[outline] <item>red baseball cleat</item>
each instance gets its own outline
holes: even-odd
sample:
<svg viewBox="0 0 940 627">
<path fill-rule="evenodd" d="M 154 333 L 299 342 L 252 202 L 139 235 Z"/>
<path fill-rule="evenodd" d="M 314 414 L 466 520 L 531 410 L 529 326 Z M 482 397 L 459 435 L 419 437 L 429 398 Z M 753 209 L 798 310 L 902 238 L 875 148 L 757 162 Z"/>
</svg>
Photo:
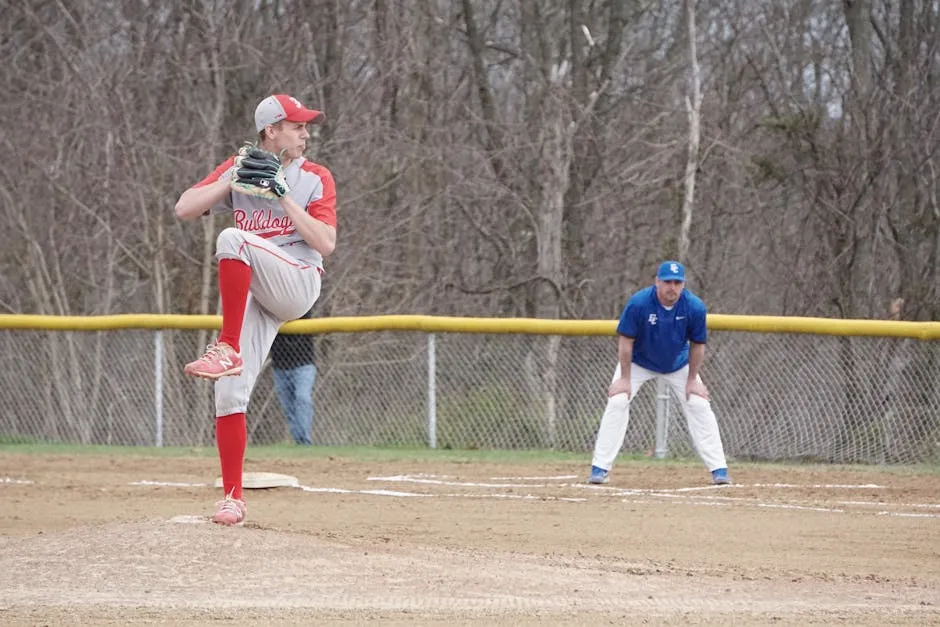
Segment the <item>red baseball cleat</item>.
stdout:
<svg viewBox="0 0 940 627">
<path fill-rule="evenodd" d="M 184 366 L 184 373 L 194 376 L 209 379 L 218 379 L 225 376 L 239 375 L 242 371 L 243 361 L 239 354 L 230 346 L 222 341 L 213 345 L 209 345 L 205 354 L 198 359 Z"/>
<path fill-rule="evenodd" d="M 242 524 L 246 516 L 247 509 L 244 501 L 235 499 L 229 494 L 222 500 L 217 503 L 217 508 L 216 513 L 212 516 L 211 521 L 217 524 L 227 526 L 237 526 Z"/>
</svg>

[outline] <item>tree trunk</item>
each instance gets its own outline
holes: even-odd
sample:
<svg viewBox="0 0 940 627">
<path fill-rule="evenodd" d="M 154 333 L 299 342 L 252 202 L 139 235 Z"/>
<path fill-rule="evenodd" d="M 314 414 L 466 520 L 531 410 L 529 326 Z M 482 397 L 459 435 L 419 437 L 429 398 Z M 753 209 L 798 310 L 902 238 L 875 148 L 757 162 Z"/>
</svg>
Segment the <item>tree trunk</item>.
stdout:
<svg viewBox="0 0 940 627">
<path fill-rule="evenodd" d="M 693 215 L 695 184 L 699 161 L 700 131 L 700 112 L 703 98 L 701 90 L 701 73 L 698 60 L 696 40 L 695 0 L 685 0 L 687 15 L 690 71 L 689 81 L 691 94 L 686 96 L 685 102 L 688 115 L 689 129 L 687 159 L 684 180 L 684 191 L 682 203 L 682 218 L 678 242 L 678 260 L 683 263 L 687 262 L 691 236 L 690 235 Z"/>
</svg>

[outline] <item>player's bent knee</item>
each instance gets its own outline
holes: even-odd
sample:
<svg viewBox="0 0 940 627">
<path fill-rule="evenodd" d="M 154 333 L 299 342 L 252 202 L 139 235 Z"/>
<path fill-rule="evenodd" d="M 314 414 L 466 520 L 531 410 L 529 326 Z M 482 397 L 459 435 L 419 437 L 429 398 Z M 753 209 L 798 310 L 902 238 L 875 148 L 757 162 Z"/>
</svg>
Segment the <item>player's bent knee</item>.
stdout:
<svg viewBox="0 0 940 627">
<path fill-rule="evenodd" d="M 216 249 L 217 253 L 236 254 L 241 247 L 245 240 L 244 236 L 245 232 L 233 227 L 228 227 L 221 231 L 217 238 L 216 245 Z"/>
</svg>

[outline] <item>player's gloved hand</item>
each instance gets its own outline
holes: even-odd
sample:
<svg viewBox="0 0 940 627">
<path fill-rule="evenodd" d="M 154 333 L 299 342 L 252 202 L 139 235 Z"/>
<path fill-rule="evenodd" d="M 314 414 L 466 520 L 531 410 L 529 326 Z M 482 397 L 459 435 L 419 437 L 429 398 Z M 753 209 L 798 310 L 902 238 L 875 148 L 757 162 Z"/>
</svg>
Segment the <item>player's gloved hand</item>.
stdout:
<svg viewBox="0 0 940 627">
<path fill-rule="evenodd" d="M 290 188 L 286 181 L 280 159 L 272 153 L 258 147 L 250 145 L 246 145 L 240 149 L 236 157 L 233 175 L 230 185 L 232 190 L 244 194 L 275 200 L 289 194 Z"/>
</svg>

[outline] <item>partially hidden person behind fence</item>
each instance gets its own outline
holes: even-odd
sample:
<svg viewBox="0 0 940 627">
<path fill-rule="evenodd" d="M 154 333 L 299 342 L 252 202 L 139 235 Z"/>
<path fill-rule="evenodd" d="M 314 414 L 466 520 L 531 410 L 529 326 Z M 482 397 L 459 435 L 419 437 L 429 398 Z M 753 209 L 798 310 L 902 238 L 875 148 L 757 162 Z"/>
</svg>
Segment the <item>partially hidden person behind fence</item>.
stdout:
<svg viewBox="0 0 940 627">
<path fill-rule="evenodd" d="M 317 375 L 317 371 L 313 336 L 308 334 L 293 334 L 279 333 L 275 338 L 270 351 L 275 388 L 293 440 L 297 445 L 311 445 L 314 414 L 313 392 Z M 300 318 L 307 319 L 312 318 L 312 309 Z"/>
<path fill-rule="evenodd" d="M 675 261 L 665 261 L 658 267 L 654 285 L 642 289 L 631 296 L 622 312 L 617 328 L 619 361 L 608 389 L 608 399 L 597 434 L 589 483 L 602 484 L 608 481 L 609 473 L 625 439 L 631 402 L 643 384 L 649 380 L 663 379 L 678 398 L 688 426 L 694 448 L 709 471 L 715 484 L 729 484 L 730 480 L 717 421 L 709 400 L 709 395 L 699 373 L 704 357 L 707 336 L 706 323 L 706 307 L 703 301 L 685 288 L 686 277 L 684 265 Z"/>
<path fill-rule="evenodd" d="M 310 136 L 308 125 L 324 122 L 324 113 L 304 107 L 297 99 L 281 93 L 264 98 L 255 108 L 256 143 L 245 146 L 179 197 L 175 210 L 180 219 L 194 219 L 211 212 L 232 212 L 235 226 L 223 230 L 217 238 L 218 280 L 223 323 L 218 338 L 200 358 L 184 366 L 187 374 L 215 381 L 216 438 L 223 484 L 223 497 L 210 520 L 221 525 L 241 525 L 247 513 L 242 491 L 244 456 L 247 443 L 246 412 L 254 385 L 281 323 L 298 318 L 311 309 L 320 295 L 323 259 L 334 251 L 336 240 L 336 199 L 334 179 L 328 169 L 303 158 Z"/>
</svg>

